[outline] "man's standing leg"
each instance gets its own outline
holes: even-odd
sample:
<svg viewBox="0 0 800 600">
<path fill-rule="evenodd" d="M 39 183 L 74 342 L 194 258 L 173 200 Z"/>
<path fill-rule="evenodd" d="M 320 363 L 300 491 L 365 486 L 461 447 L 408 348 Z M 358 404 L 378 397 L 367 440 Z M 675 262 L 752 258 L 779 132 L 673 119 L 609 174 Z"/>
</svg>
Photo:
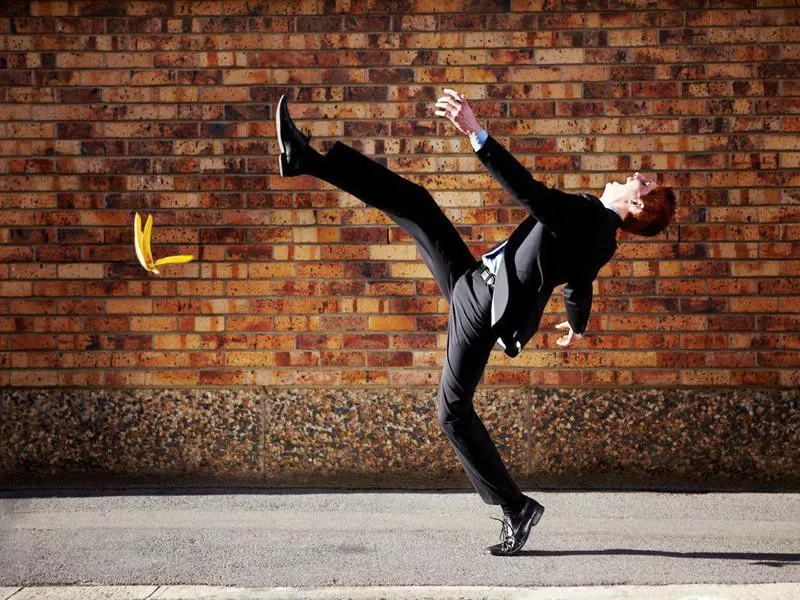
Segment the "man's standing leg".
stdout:
<svg viewBox="0 0 800 600">
<path fill-rule="evenodd" d="M 497 449 L 483 423 L 474 410 L 473 397 L 496 339 L 490 327 L 491 293 L 486 285 L 473 270 L 458 282 L 448 314 L 447 348 L 438 396 L 438 409 L 439 423 L 450 441 L 468 476 L 482 499 L 488 504 L 510 506 L 518 509 L 524 497 L 507 470 Z"/>
<path fill-rule="evenodd" d="M 475 268 L 457 282 L 448 314 L 448 331 L 446 355 L 439 392 L 439 423 L 450 441 L 468 476 L 481 497 L 487 504 L 500 504 L 504 514 L 501 542 L 486 549 L 488 553 L 495 555 L 513 555 L 518 553 L 524 545 L 533 526 L 537 524 L 545 508 L 533 499 L 522 494 L 509 473 L 496 447 L 483 423 L 474 410 L 473 396 L 497 337 L 491 326 L 491 292 Z"/>
</svg>

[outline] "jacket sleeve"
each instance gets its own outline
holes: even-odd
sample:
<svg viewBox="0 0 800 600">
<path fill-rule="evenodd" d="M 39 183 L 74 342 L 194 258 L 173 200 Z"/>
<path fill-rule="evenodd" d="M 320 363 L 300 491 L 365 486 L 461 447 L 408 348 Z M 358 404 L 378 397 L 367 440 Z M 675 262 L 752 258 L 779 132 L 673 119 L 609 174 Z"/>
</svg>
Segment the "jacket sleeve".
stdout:
<svg viewBox="0 0 800 600">
<path fill-rule="evenodd" d="M 568 237 L 579 233 L 588 223 L 593 221 L 595 208 L 591 201 L 583 196 L 548 187 L 541 182 L 536 180 L 519 161 L 489 134 L 486 141 L 476 154 L 493 176 L 516 202 L 528 209 L 529 213 L 558 237 Z"/>
<path fill-rule="evenodd" d="M 521 349 L 521 345 L 519 341 L 514 339 L 509 340 L 508 343 L 503 341 L 502 337 L 498 337 L 496 342 L 501 348 L 505 354 L 512 358 L 516 357 L 520 353 Z"/>
<path fill-rule="evenodd" d="M 564 302 L 567 314 L 567 319 L 573 332 L 582 334 L 586 330 L 591 310 L 593 295 L 592 280 L 583 280 L 578 282 L 567 282 L 563 289 L 563 294 Z"/>
</svg>

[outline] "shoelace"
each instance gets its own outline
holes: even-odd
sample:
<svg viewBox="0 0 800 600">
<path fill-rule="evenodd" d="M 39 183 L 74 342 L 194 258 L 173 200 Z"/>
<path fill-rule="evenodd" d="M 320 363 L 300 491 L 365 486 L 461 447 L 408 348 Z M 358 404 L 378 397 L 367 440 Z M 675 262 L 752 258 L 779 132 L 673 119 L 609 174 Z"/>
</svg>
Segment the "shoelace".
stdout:
<svg viewBox="0 0 800 600">
<path fill-rule="evenodd" d="M 488 517 L 501 522 L 501 533 L 500 537 L 502 546 L 504 550 L 506 550 L 512 547 L 514 543 L 513 530 L 511 526 L 510 521 L 505 518 L 503 519 L 499 519 L 495 517 Z"/>
</svg>

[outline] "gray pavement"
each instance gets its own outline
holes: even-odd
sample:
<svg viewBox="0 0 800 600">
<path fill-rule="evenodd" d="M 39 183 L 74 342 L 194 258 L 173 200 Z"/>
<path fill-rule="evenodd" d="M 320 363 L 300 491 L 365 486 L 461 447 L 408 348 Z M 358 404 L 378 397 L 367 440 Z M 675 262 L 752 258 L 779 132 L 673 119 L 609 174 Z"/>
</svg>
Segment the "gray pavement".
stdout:
<svg viewBox="0 0 800 600">
<path fill-rule="evenodd" d="M 238 493 L 128 493 L 94 496 L 19 497 L 19 492 L 0 492 L 0 587 L 0 599 L 61 598 L 77 585 L 135 587 L 82 588 L 80 597 L 123 598 L 194 598 L 353 597 L 380 588 L 382 597 L 625 598 L 739 598 L 738 593 L 750 593 L 749 598 L 800 598 L 800 586 L 748 588 L 744 584 L 800 583 L 800 494 L 705 494 L 630 492 L 531 492 L 547 509 L 520 557 L 498 558 L 481 554 L 484 547 L 498 540 L 501 524 L 488 518 L 500 516 L 498 508 L 483 504 L 475 493 L 391 492 L 260 492 L 251 490 Z M 623 595 L 637 586 L 665 586 L 642 596 Z M 540 588 L 553 595 L 527 596 Z M 706 587 L 677 589 L 692 584 L 714 584 Z M 707 595 L 726 588 L 728 596 Z M 224 587 L 180 587 L 187 586 L 238 586 L 237 591 Z M 284 596 L 269 596 L 282 587 Z M 618 595 L 567 595 L 574 594 L 613 593 Z M 683 595 L 658 596 L 655 591 Z M 403 591 L 393 597 L 391 588 Z"/>
<path fill-rule="evenodd" d="M 0 600 L 51 600 L 337 600 L 343 598 L 354 600 L 372 600 L 376 598 L 398 600 L 642 600 L 797 600 L 800 584 L 780 584 L 633 586 L 543 587 L 531 588 L 406 586 L 402 587 L 244 588 L 212 586 L 74 586 L 11 588 L 0 588 Z"/>
</svg>

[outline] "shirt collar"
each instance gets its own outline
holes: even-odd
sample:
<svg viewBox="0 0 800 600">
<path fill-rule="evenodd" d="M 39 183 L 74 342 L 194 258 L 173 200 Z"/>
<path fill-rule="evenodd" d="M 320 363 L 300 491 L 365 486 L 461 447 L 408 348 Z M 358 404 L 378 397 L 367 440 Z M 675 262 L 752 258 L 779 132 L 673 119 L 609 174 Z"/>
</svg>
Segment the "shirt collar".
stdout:
<svg viewBox="0 0 800 600">
<path fill-rule="evenodd" d="M 611 212 L 615 216 L 611 218 L 613 218 L 617 227 L 621 226 L 623 222 L 622 216 L 620 214 L 617 209 L 613 208 L 602 201 L 599 197 L 594 194 L 588 193 L 584 194 L 594 199 L 603 204 L 604 207 Z"/>
<path fill-rule="evenodd" d="M 616 215 L 617 219 L 619 220 L 619 224 L 621 224 L 623 220 L 621 215 L 618 209 L 614 207 L 610 204 L 606 204 L 604 201 L 603 203 L 601 198 L 601 201 L 606 208 Z"/>
</svg>

